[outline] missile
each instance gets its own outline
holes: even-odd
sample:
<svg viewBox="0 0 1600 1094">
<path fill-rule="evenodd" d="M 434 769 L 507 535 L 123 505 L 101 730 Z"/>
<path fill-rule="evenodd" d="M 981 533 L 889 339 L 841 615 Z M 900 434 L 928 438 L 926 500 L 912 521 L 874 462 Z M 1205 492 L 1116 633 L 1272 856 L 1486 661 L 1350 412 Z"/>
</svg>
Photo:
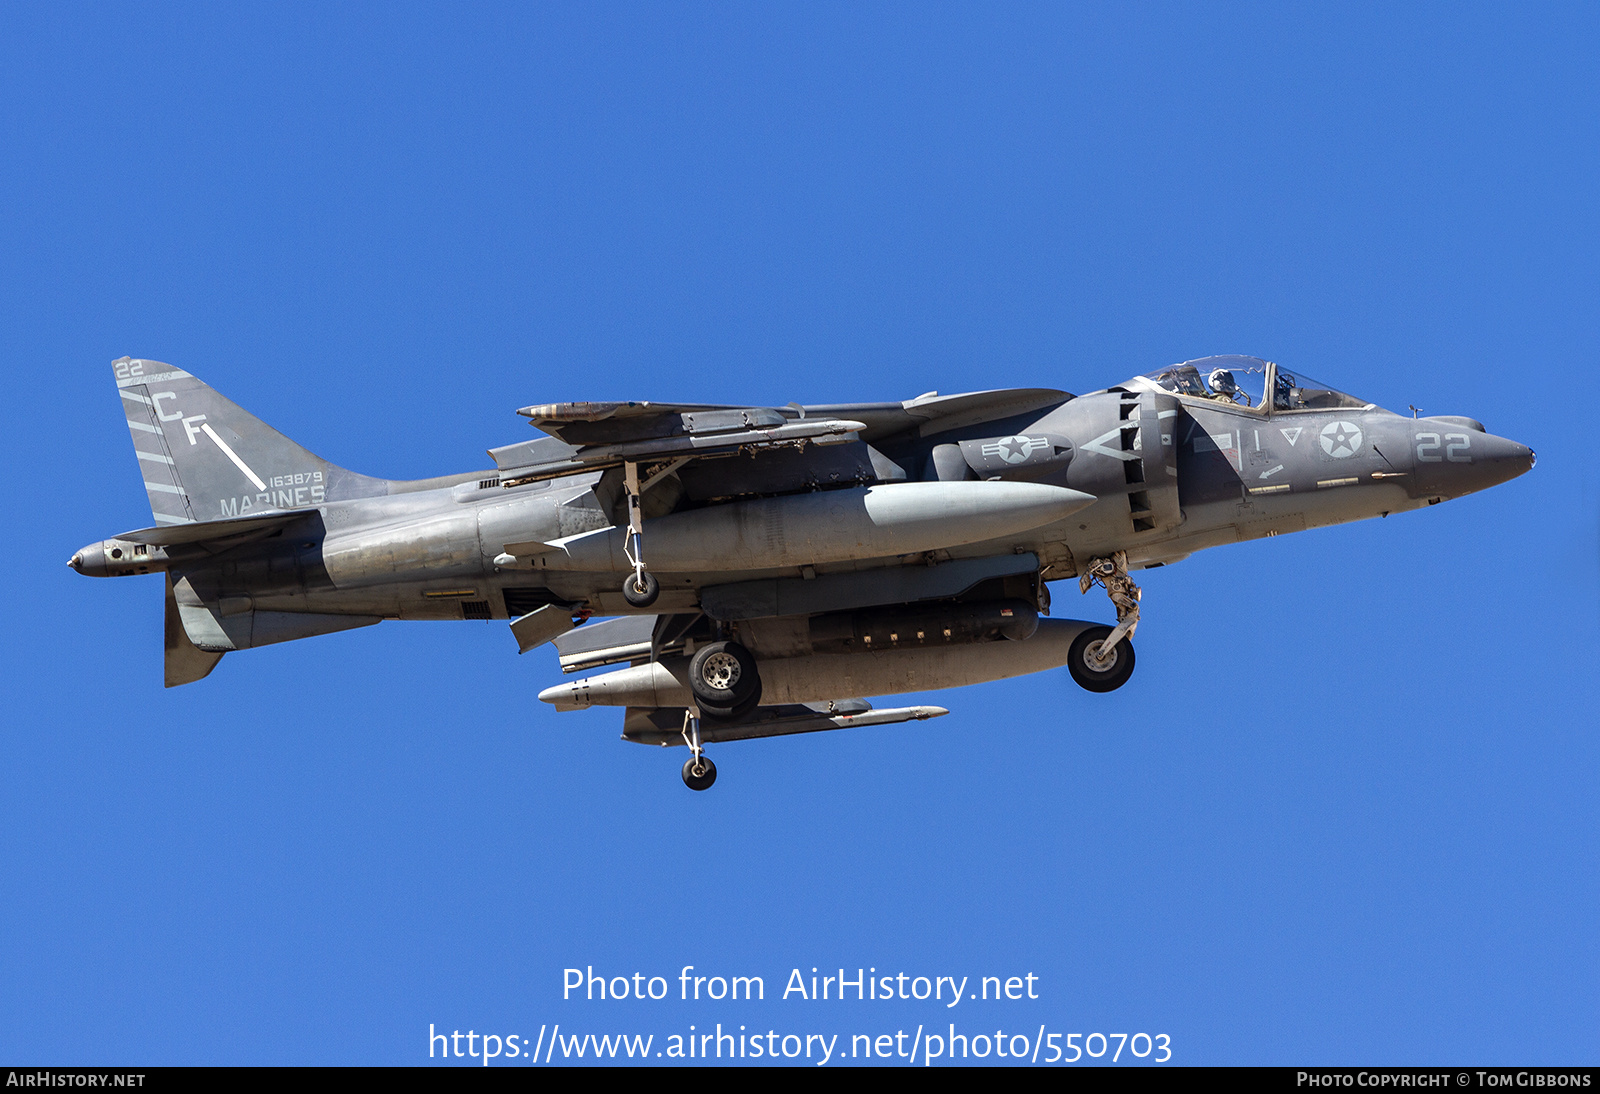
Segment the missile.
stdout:
<svg viewBox="0 0 1600 1094">
<path fill-rule="evenodd" d="M 945 689 L 1029 674 L 1067 665 L 1073 641 L 1094 623 L 1087 621 L 1043 619 L 1029 638 L 952 645 L 806 655 L 760 660 L 763 704 L 824 702 L 845 697 L 872 696 Z M 689 657 L 671 657 L 549 687 L 537 697 L 563 711 L 595 706 L 682 707 L 693 702 L 688 682 Z"/>
<path fill-rule="evenodd" d="M 1079 491 L 1036 483 L 989 481 L 896 483 L 743 501 L 670 514 L 644 523 L 644 554 L 649 567 L 658 571 L 751 570 L 793 567 L 917 553 L 998 539 L 1054 523 L 1094 503 L 1095 497 Z M 540 569 L 588 571 L 624 571 L 632 568 L 624 552 L 628 530 L 614 526 L 554 541 L 528 561 Z"/>
</svg>

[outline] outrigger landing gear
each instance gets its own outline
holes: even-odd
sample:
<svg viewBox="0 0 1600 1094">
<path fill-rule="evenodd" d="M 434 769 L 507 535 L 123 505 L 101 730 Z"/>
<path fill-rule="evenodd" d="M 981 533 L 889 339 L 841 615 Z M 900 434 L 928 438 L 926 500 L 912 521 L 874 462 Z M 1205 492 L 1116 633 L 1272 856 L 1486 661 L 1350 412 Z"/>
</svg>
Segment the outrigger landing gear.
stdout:
<svg viewBox="0 0 1600 1094">
<path fill-rule="evenodd" d="M 623 596 L 635 608 L 645 608 L 654 603 L 660 592 L 659 580 L 646 570 L 642 557 L 642 519 L 641 494 L 637 462 L 629 461 L 624 463 L 624 483 L 627 500 L 629 532 L 624 550 L 626 557 L 635 570 L 623 583 Z"/>
<path fill-rule="evenodd" d="M 716 766 L 704 753 L 700 735 L 700 720 L 696 708 L 686 708 L 684 726 L 682 732 L 685 742 L 693 753 L 682 769 L 682 777 L 686 786 L 695 791 L 704 791 L 714 784 L 716 777 Z"/>
<path fill-rule="evenodd" d="M 1118 624 L 1113 628 L 1098 627 L 1087 630 L 1074 642 L 1069 659 L 1069 669 L 1077 682 L 1088 690 L 1102 692 L 1114 690 L 1126 682 L 1134 669 L 1134 654 L 1131 641 L 1140 620 L 1139 602 L 1143 593 L 1128 575 L 1126 552 L 1118 551 L 1110 557 L 1090 560 L 1080 576 L 1080 593 L 1087 593 L 1094 584 L 1102 585 L 1117 609 Z"/>
</svg>

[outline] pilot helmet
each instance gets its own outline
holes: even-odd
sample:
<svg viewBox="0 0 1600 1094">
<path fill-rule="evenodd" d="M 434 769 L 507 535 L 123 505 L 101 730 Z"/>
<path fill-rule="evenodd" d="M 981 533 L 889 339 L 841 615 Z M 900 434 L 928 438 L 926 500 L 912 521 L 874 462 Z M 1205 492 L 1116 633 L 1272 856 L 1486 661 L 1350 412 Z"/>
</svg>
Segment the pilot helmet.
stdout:
<svg viewBox="0 0 1600 1094">
<path fill-rule="evenodd" d="M 1224 368 L 1217 368 L 1209 376 L 1209 384 L 1213 392 L 1231 397 L 1236 394 L 1239 390 L 1231 372 Z"/>
</svg>

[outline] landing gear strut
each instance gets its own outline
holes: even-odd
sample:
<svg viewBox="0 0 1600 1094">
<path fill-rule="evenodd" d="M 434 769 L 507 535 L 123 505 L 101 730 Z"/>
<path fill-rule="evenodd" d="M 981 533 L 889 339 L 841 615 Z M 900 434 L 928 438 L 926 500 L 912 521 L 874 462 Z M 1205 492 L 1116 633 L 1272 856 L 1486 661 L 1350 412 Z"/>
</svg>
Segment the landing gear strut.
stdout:
<svg viewBox="0 0 1600 1094">
<path fill-rule="evenodd" d="M 641 493 L 637 462 L 629 461 L 624 463 L 624 484 L 627 500 L 629 531 L 623 552 L 635 571 L 623 583 L 623 596 L 635 608 L 645 608 L 654 603 L 660 592 L 659 580 L 646 570 L 642 555 L 642 520 Z"/>
<path fill-rule="evenodd" d="M 704 753 L 700 733 L 700 721 L 697 710 L 691 707 L 685 711 L 685 719 L 682 735 L 691 752 L 691 757 L 682 767 L 682 777 L 686 786 L 695 791 L 708 790 L 716 781 L 716 766 Z"/>
<path fill-rule="evenodd" d="M 1116 608 L 1118 621 L 1115 628 L 1096 627 L 1086 631 L 1074 642 L 1069 661 L 1069 669 L 1077 682 L 1088 690 L 1104 692 L 1118 688 L 1130 677 L 1135 664 L 1131 640 L 1140 621 L 1139 603 L 1142 595 L 1140 588 L 1128 576 L 1126 552 L 1118 551 L 1109 557 L 1089 560 L 1080 576 L 1080 593 L 1086 593 L 1096 584 L 1102 585 Z"/>
</svg>

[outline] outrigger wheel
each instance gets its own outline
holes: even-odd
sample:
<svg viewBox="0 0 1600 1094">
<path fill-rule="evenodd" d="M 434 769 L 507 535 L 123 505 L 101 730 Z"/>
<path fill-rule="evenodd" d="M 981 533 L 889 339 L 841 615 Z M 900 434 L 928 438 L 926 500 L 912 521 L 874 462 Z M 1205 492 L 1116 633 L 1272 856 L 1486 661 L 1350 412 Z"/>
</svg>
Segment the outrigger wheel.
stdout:
<svg viewBox="0 0 1600 1094">
<path fill-rule="evenodd" d="M 622 592 L 628 603 L 637 608 L 646 608 L 655 602 L 660 592 L 659 579 L 647 569 L 628 576 L 623 583 Z"/>
<path fill-rule="evenodd" d="M 1102 652 L 1105 641 L 1112 633 L 1112 628 L 1105 626 L 1087 628 L 1074 641 L 1069 652 L 1068 667 L 1075 681 L 1090 692 L 1109 692 L 1121 687 L 1130 678 L 1135 666 L 1135 658 L 1131 641 L 1124 638 L 1106 654 Z"/>
<path fill-rule="evenodd" d="M 716 718 L 724 719 L 742 717 L 760 703 L 761 683 L 755 659 L 743 645 L 733 641 L 716 641 L 699 648 L 691 660 L 689 668 L 689 684 L 696 704 L 702 712 Z"/>
<path fill-rule="evenodd" d="M 684 763 L 682 770 L 682 777 L 686 786 L 695 791 L 703 791 L 710 788 L 716 780 L 716 766 L 709 758 L 702 755 L 698 758 L 692 757 Z"/>
<path fill-rule="evenodd" d="M 643 554 L 642 488 L 639 479 L 639 467 L 636 461 L 627 461 L 624 465 L 624 487 L 627 503 L 629 532 L 624 546 L 624 554 L 634 572 L 625 579 L 622 592 L 627 602 L 634 608 L 647 608 L 656 601 L 660 590 L 659 580 L 646 569 Z"/>
</svg>

